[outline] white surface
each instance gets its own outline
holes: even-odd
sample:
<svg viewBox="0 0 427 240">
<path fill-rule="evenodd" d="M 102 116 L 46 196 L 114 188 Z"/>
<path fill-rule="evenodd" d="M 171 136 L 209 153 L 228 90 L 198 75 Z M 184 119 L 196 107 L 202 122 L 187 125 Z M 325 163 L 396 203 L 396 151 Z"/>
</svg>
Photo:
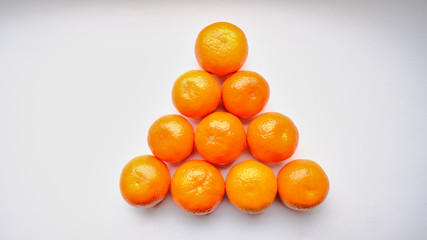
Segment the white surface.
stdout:
<svg viewBox="0 0 427 240">
<path fill-rule="evenodd" d="M 0 1 L 0 144 L 0 239 L 149 239 L 160 238 L 189 239 L 327 239 L 427 239 L 427 173 L 427 129 L 427 69 L 427 7 L 425 1 L 379 2 L 304 1 L 244 3 L 211 2 L 207 3 L 181 2 L 146 3 L 109 1 L 32 2 Z M 250 48 L 245 69 L 257 71 L 267 79 L 271 88 L 271 99 L 265 111 L 278 111 L 292 118 L 301 132 L 298 152 L 290 159 L 307 158 L 317 161 L 328 174 L 331 184 L 329 196 L 323 204 L 313 211 L 300 213 L 288 209 L 277 200 L 264 213 L 254 216 L 238 212 L 225 197 L 216 211 L 207 216 L 190 216 L 175 205 L 170 196 L 157 207 L 147 210 L 132 208 L 121 198 L 118 185 L 121 168 L 134 156 L 150 153 L 146 140 L 148 128 L 155 119 L 165 114 L 176 113 L 171 101 L 171 90 L 174 80 L 185 71 L 198 68 L 193 49 L 197 34 L 204 26 L 217 21 L 229 21 L 242 28 L 247 36 Z M 246 151 L 236 162 L 253 157 Z M 284 163 L 271 165 L 276 173 Z M 224 176 L 232 165 L 220 168 Z M 172 174 L 178 165 L 169 165 Z"/>
</svg>

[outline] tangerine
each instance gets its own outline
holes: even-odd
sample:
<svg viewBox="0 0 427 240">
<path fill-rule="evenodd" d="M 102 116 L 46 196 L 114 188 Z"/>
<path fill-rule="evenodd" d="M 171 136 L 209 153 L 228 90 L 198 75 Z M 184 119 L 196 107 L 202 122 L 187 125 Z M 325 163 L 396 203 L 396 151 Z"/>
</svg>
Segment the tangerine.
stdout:
<svg viewBox="0 0 427 240">
<path fill-rule="evenodd" d="M 245 130 L 241 122 L 237 117 L 230 113 L 222 112 L 214 112 L 203 119 L 196 128 L 195 139 L 195 145 L 200 155 L 206 160 L 215 164 L 225 164 L 230 162 L 237 158 L 243 151 L 246 140 L 246 135 Z"/>
<path fill-rule="evenodd" d="M 195 46 L 195 52 L 196 58 L 200 66 L 206 71 L 217 75 L 222 76 L 238 71 L 243 65 L 246 60 L 248 53 L 248 45 L 246 37 L 243 31 L 233 24 L 225 22 L 217 22 L 205 27 L 198 35 Z"/>
<path fill-rule="evenodd" d="M 266 162 L 278 162 L 287 159 L 293 155 L 298 145 L 299 135 L 297 128 L 291 119 L 282 114 L 275 112 L 267 112 L 269 113 L 264 113 L 256 117 L 249 125 L 247 131 L 247 141 L 249 149 L 254 156 L 259 160 Z"/>
<path fill-rule="evenodd" d="M 278 175 L 278 190 L 280 198 L 285 205 L 290 208 L 296 210 L 307 210 L 315 207 L 324 201 L 329 191 L 329 181 L 327 176 L 323 169 L 315 162 L 311 160 L 305 160 L 301 159 L 299 160 L 295 160 L 288 163 L 281 169 Z"/>
<path fill-rule="evenodd" d="M 188 213 L 199 215 L 207 214 L 213 211 L 221 203 L 225 190 L 224 180 L 219 170 L 209 163 L 202 160 L 191 160 L 178 167 L 172 178 L 171 189 L 171 195 L 176 204 Z"/>
<path fill-rule="evenodd" d="M 147 140 L 148 140 L 148 144 L 153 154 L 158 158 L 166 162 L 175 162 L 182 161 L 190 155 L 193 149 L 194 141 L 194 130 L 191 124 L 184 117 L 173 114 L 169 114 L 161 117 L 154 122 L 149 129 Z"/>
<path fill-rule="evenodd" d="M 153 156 L 149 155 L 142 155 L 134 158 L 126 164 L 122 171 L 120 179 L 120 188 L 122 196 L 128 203 L 134 206 L 145 207 L 147 208 L 155 205 L 162 201 L 166 196 L 168 192 L 171 180 L 169 171 L 167 167 L 164 163 Z"/>
<path fill-rule="evenodd" d="M 277 180 L 271 168 L 266 165 L 255 160 L 247 160 L 237 164 L 231 168 L 226 178 L 226 190 L 228 198 L 233 205 L 241 211 L 253 214 L 260 213 L 272 204 L 277 194 Z"/>
<path fill-rule="evenodd" d="M 253 117 L 261 111 L 269 100 L 269 86 L 266 80 L 262 76 L 255 72 L 249 71 L 238 71 L 225 80 L 222 87 L 222 98 L 225 108 L 230 112 L 239 117 L 244 118 Z"/>
</svg>

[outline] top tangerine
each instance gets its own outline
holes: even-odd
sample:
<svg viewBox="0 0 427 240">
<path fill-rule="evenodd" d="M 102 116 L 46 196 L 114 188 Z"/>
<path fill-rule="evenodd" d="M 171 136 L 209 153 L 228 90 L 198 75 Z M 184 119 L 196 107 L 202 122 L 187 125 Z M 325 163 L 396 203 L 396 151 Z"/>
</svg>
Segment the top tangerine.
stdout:
<svg viewBox="0 0 427 240">
<path fill-rule="evenodd" d="M 238 71 L 243 65 L 246 60 L 248 53 L 248 45 L 246 37 L 243 31 L 233 24 L 225 22 L 217 22 L 205 27 L 198 35 L 195 46 L 195 53 L 197 61 L 203 69 L 219 76 L 223 76 Z"/>
</svg>

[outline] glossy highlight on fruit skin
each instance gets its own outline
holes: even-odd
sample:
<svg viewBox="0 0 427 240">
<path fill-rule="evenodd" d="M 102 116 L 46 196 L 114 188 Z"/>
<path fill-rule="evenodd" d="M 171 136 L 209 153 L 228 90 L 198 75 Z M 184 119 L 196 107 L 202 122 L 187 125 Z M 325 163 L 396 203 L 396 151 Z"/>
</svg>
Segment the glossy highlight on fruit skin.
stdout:
<svg viewBox="0 0 427 240">
<path fill-rule="evenodd" d="M 237 158 L 243 151 L 246 140 L 246 134 L 242 123 L 237 117 L 229 113 L 223 112 L 214 112 L 203 119 L 197 127 L 195 135 L 195 145 L 200 155 L 206 160 L 215 164 L 225 164 L 230 162 Z"/>
<path fill-rule="evenodd" d="M 230 112 L 239 117 L 244 118 L 253 117 L 261 111 L 268 102 L 270 92 L 268 83 L 262 76 L 255 72 L 249 71 L 238 71 L 225 80 L 222 87 L 222 98 L 225 108 Z"/>
<path fill-rule="evenodd" d="M 172 91 L 172 99 L 174 105 L 180 113 L 188 117 L 196 118 L 200 118 L 214 111 L 217 107 L 221 98 L 221 89 L 216 79 L 207 72 L 199 70 L 192 70 L 181 75 L 175 82 Z"/>
<path fill-rule="evenodd" d="M 294 153 L 298 145 L 299 135 L 297 128 L 291 119 L 282 114 L 275 112 L 268 112 L 258 116 L 249 124 L 247 132 L 247 140 L 249 149 L 254 156 L 259 160 L 266 162 L 277 162 L 285 160 L 291 157 Z"/>
<path fill-rule="evenodd" d="M 170 114 L 159 118 L 150 127 L 147 138 L 149 147 L 154 155 L 161 160 L 167 162 L 177 162 L 185 159 L 192 153 L 194 142 L 194 130 L 191 124 L 184 117 L 174 114 Z"/>
<path fill-rule="evenodd" d="M 224 180 L 219 170 L 209 163 L 202 160 L 191 160 L 181 165 L 176 171 L 172 179 L 171 192 L 172 197 L 176 204 L 188 213 L 199 215 L 207 214 L 213 211 L 219 205 L 223 198 L 225 191 L 225 185 Z"/>
<path fill-rule="evenodd" d="M 301 159 L 292 161 L 285 165 L 280 171 L 277 178 L 279 195 L 283 203 L 288 207 L 295 210 L 308 210 L 315 207 L 324 201 L 329 191 L 329 180 L 323 169 L 315 162 L 311 160 L 305 160 Z"/>
<path fill-rule="evenodd" d="M 163 200 L 166 196 L 168 192 L 171 180 L 169 171 L 167 167 L 164 163 L 153 156 L 149 155 L 142 155 L 134 158 L 126 164 L 122 171 L 120 181 L 120 188 L 122 196 L 130 205 L 147 208 L 154 206 Z"/>
<path fill-rule="evenodd" d="M 242 30 L 233 24 L 225 22 L 217 22 L 205 27 L 198 35 L 195 46 L 195 52 L 196 58 L 199 64 L 204 70 L 219 76 L 223 76 L 238 71 L 243 65 L 246 60 L 248 53 L 248 45 L 246 37 Z"/>
<path fill-rule="evenodd" d="M 262 212 L 272 204 L 277 194 L 277 180 L 272 170 L 266 165 L 255 160 L 247 160 L 237 164 L 230 169 L 226 179 L 226 190 L 228 198 L 233 205 L 240 210 L 247 213 L 256 214 Z"/>
</svg>

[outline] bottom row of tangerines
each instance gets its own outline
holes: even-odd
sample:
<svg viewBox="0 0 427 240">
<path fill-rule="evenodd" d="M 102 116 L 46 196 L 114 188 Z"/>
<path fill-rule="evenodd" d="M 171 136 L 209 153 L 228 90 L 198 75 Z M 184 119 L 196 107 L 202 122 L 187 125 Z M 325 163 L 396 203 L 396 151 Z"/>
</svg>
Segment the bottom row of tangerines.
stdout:
<svg viewBox="0 0 427 240">
<path fill-rule="evenodd" d="M 191 160 L 178 167 L 171 181 L 169 170 L 163 162 L 150 155 L 144 155 L 132 159 L 123 169 L 120 181 L 120 187 L 123 198 L 131 205 L 142 207 L 151 207 L 164 200 L 171 186 L 171 195 L 176 204 L 188 213 L 197 214 L 207 214 L 213 211 L 221 202 L 225 193 L 232 204 L 241 211 L 254 214 L 261 212 L 271 205 L 278 193 L 283 203 L 288 207 L 295 210 L 306 210 L 317 206 L 326 198 L 329 188 L 329 180 L 322 168 L 312 160 L 295 160 L 288 163 L 281 169 L 276 180 L 274 173 L 270 167 L 255 160 L 249 160 L 241 162 L 232 167 L 227 175 L 225 183 L 223 177 L 218 169 L 206 161 L 202 160 Z"/>
</svg>

